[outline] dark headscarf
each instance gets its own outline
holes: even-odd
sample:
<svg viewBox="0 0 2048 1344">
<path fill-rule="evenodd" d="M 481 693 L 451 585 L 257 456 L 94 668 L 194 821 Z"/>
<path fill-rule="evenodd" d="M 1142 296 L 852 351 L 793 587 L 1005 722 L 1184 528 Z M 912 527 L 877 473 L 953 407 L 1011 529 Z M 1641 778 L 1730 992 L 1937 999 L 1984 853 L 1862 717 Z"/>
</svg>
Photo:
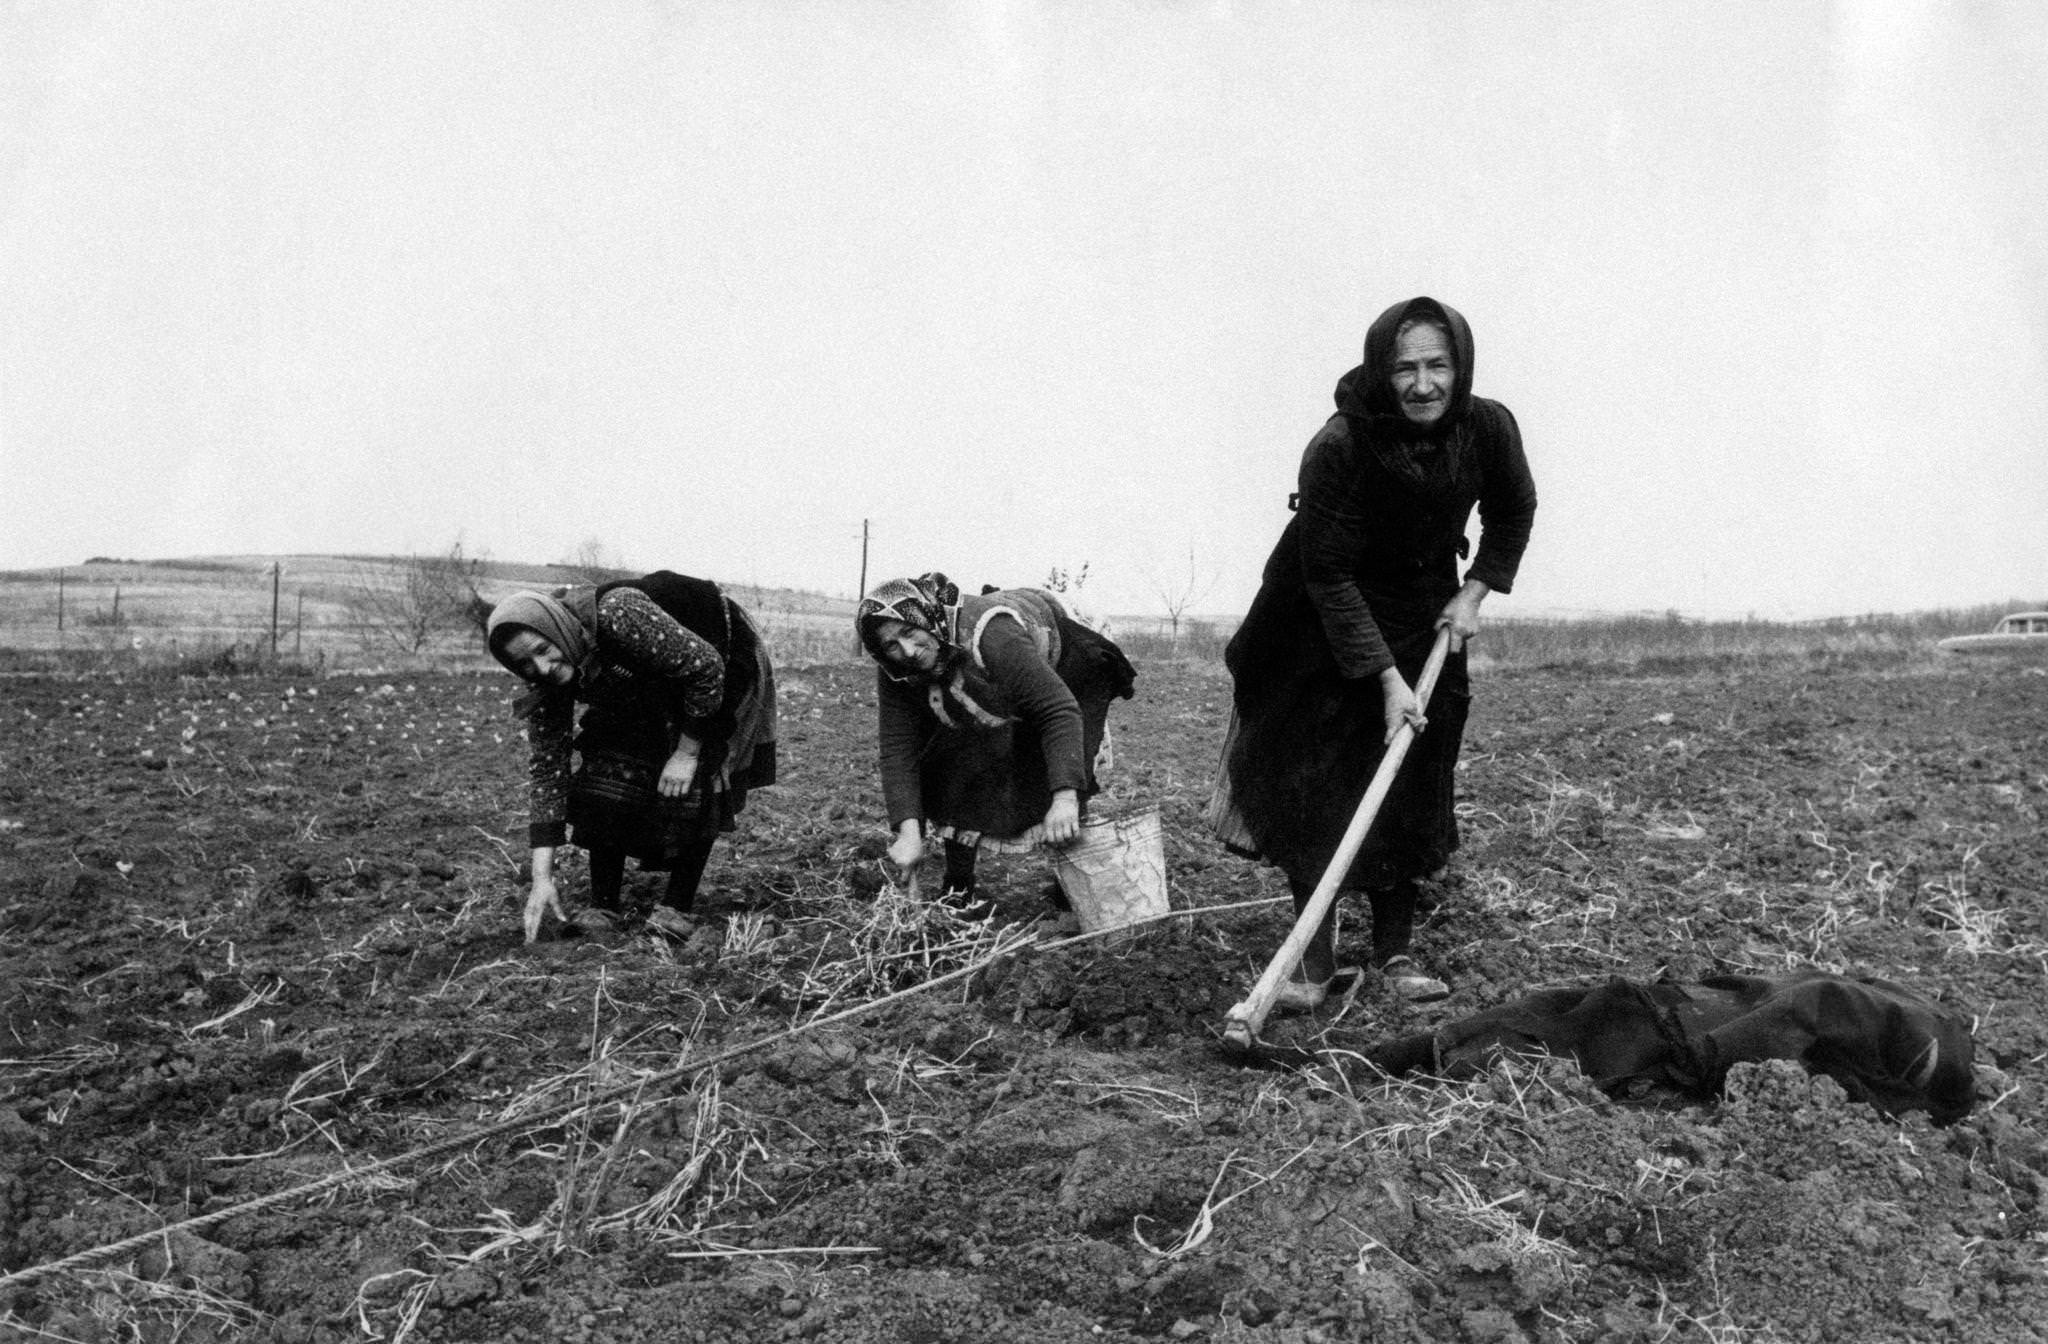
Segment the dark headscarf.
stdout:
<svg viewBox="0 0 2048 1344">
<path fill-rule="evenodd" d="M 1387 308 L 1370 326 L 1364 346 L 1364 362 L 1341 378 L 1335 393 L 1337 412 L 1351 421 L 1354 430 L 1391 472 L 1430 495 L 1453 489 L 1460 477 L 1477 468 L 1470 450 L 1474 343 L 1469 325 L 1458 311 L 1423 295 Z M 1443 413 L 1430 425 L 1415 424 L 1403 412 L 1392 381 L 1396 337 L 1401 327 L 1412 318 L 1438 325 L 1447 333 L 1455 366 L 1451 390 Z"/>
<path fill-rule="evenodd" d="M 1470 406 L 1473 377 L 1474 342 L 1468 322 L 1455 310 L 1429 297 L 1416 297 L 1388 308 L 1371 324 L 1365 342 L 1363 363 L 1342 377 L 1336 391 L 1337 410 L 1348 417 L 1367 421 L 1375 436 L 1444 439 L 1464 420 Z M 1455 364 L 1453 383 L 1444 413 L 1432 424 L 1424 427 L 1407 419 L 1391 384 L 1396 332 L 1412 317 L 1439 324 L 1448 335 Z"/>
</svg>

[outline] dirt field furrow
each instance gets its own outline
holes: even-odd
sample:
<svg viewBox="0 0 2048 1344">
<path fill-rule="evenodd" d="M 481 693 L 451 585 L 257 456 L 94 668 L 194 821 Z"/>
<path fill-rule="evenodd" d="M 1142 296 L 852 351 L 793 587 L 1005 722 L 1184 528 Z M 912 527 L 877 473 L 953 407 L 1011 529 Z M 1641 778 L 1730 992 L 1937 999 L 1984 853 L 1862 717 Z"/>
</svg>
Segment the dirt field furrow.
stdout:
<svg viewBox="0 0 2048 1344">
<path fill-rule="evenodd" d="M 885 884 L 871 673 L 850 665 L 792 668 L 782 680 L 784 783 L 758 795 L 715 857 L 694 933 L 674 939 L 586 922 L 521 944 L 524 753 L 505 676 L 14 678 L 0 701 L 0 1273 L 17 1272 L 192 1216 L 234 1214 L 125 1257 L 0 1288 L 0 1336 L 73 1341 L 1077 1341 L 2036 1340 L 2048 1318 L 2048 1146 L 2040 1116 L 2048 1041 L 2048 677 L 2004 667 L 1782 662 L 1756 669 L 1647 676 L 1511 670 L 1480 676 L 1459 783 L 1463 850 L 1435 883 L 1417 951 L 1455 986 L 1446 1003 L 1404 1007 L 1367 985 L 1340 1012 L 1275 1020 L 1251 1059 L 1225 1049 L 1219 1029 L 1285 931 L 1284 904 L 1194 917 L 1071 950 L 1028 950 L 967 979 L 593 1108 L 578 1101 L 963 969 L 1048 911 L 1044 860 L 989 859 L 997 922 L 965 926 Z M 1790 1061 L 1737 1065 L 1718 1098 L 1608 1095 L 1565 1059 L 1508 1059 L 1465 1081 L 1387 1080 L 1361 1053 L 1543 986 L 1806 968 L 1877 975 L 1962 1007 L 1974 1020 L 1978 1103 L 1955 1125 L 1881 1113 Z M 1136 701 L 1114 709 L 1118 762 L 1104 810 L 1159 805 L 1176 908 L 1281 897 L 1277 874 L 1225 853 L 1200 824 L 1229 696 L 1218 666 L 1144 665 Z M 240 1212 L 250 1200 L 527 1115 L 533 1123 L 306 1199 Z"/>
</svg>

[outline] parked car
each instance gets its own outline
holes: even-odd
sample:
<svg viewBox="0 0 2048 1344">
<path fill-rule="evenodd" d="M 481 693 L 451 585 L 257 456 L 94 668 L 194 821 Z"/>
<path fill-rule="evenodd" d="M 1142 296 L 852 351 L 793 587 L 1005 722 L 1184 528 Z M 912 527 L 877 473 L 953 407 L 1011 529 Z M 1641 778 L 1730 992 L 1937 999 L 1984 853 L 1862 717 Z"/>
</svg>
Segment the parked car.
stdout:
<svg viewBox="0 0 2048 1344">
<path fill-rule="evenodd" d="M 1937 647 L 1945 652 L 1979 654 L 2012 654 L 2048 657 L 2048 610 L 2011 613 L 2003 617 L 1991 633 L 1950 637 L 1939 641 Z"/>
</svg>

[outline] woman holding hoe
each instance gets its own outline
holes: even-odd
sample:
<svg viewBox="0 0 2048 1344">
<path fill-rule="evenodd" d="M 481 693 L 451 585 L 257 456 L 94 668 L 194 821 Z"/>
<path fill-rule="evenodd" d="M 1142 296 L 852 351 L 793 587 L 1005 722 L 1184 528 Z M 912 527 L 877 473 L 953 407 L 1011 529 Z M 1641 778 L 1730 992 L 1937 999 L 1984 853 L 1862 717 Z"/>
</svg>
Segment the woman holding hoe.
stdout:
<svg viewBox="0 0 2048 1344">
<path fill-rule="evenodd" d="M 1209 819 L 1231 847 L 1269 859 L 1285 872 L 1298 912 L 1306 908 L 1394 734 L 1406 722 L 1419 734 L 1342 885 L 1366 891 L 1372 914 L 1371 960 L 1392 994 L 1417 1001 L 1449 994 L 1411 955 L 1418 879 L 1442 867 L 1458 843 L 1452 782 L 1470 698 L 1463 643 L 1477 633 L 1479 605 L 1490 592 L 1509 592 L 1532 526 L 1537 497 L 1514 417 L 1504 405 L 1472 395 L 1474 342 L 1458 312 L 1424 296 L 1390 307 L 1370 326 L 1362 363 L 1338 382 L 1335 413 L 1308 445 L 1300 465 L 1298 507 L 1266 563 L 1259 592 L 1225 654 L 1234 681 L 1233 712 Z M 1299 1009 L 1320 1005 L 1336 976 L 1334 908 L 1316 932 L 1278 1004 Z M 1440 628 L 1449 630 L 1450 648 L 1426 716 L 1413 689 Z M 1476 503 L 1482 524 L 1482 544 L 1460 583 L 1457 561 L 1469 552 L 1464 529 Z"/>
<path fill-rule="evenodd" d="M 536 939 L 546 913 L 564 918 L 554 874 L 555 850 L 570 838 L 589 852 L 592 906 L 620 916 L 625 859 L 669 875 L 661 905 L 647 917 L 664 932 L 683 932 L 717 833 L 732 830 L 750 789 L 774 783 L 776 772 L 774 681 L 769 655 L 747 613 L 710 581 L 658 570 L 637 579 L 513 594 L 492 609 L 487 644 L 498 661 L 533 688 L 515 707 L 529 721 L 532 884 L 523 917 L 527 942 Z"/>
</svg>

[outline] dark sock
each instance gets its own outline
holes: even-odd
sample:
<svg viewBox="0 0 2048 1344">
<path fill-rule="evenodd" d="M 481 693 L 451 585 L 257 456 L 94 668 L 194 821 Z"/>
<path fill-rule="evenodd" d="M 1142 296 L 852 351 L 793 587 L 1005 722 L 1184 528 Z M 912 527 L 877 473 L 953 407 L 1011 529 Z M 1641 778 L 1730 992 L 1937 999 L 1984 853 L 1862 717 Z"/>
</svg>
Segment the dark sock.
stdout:
<svg viewBox="0 0 2048 1344">
<path fill-rule="evenodd" d="M 697 843 L 692 843 L 678 854 L 669 875 L 663 901 L 667 907 L 686 913 L 692 910 L 714 841 L 707 839 Z"/>
<path fill-rule="evenodd" d="M 977 850 L 976 846 L 947 839 L 944 843 L 945 871 L 943 885 L 945 891 L 970 896 L 975 889 Z"/>
<path fill-rule="evenodd" d="M 1370 891 L 1369 896 L 1372 914 L 1372 958 L 1375 965 L 1384 964 L 1389 958 L 1408 953 L 1412 945 L 1417 903 L 1417 889 L 1412 880 L 1402 880 L 1390 888 Z"/>
<path fill-rule="evenodd" d="M 589 851 L 590 904 L 597 909 L 607 911 L 620 910 L 625 857 L 622 850 L 598 849 Z"/>
</svg>

